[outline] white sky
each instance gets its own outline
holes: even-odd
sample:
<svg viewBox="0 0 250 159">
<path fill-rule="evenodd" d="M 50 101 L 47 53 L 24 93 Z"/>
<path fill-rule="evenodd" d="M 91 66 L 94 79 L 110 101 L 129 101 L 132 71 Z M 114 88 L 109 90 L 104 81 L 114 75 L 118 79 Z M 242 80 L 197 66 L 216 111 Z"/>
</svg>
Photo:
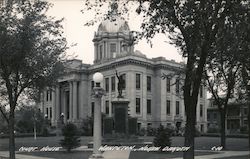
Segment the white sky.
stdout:
<svg viewBox="0 0 250 159">
<path fill-rule="evenodd" d="M 63 18 L 65 19 L 63 23 L 64 27 L 65 34 L 69 45 L 74 43 L 78 44 L 68 50 L 68 54 L 71 55 L 77 56 L 77 58 L 82 60 L 85 64 L 86 63 L 92 64 L 94 57 L 94 49 L 92 40 L 94 36 L 94 32 L 96 31 L 99 24 L 95 24 L 94 26 L 83 26 L 86 22 L 94 17 L 94 12 L 91 12 L 83 14 L 79 11 L 84 8 L 84 4 L 83 0 L 50 0 L 50 3 L 54 4 L 53 8 L 50 9 L 48 14 L 57 18 Z M 156 36 L 153 40 L 153 45 L 152 49 L 146 40 L 142 40 L 135 46 L 135 50 L 139 50 L 149 58 L 162 56 L 169 60 L 172 59 L 179 62 L 183 60 L 181 56 L 177 51 L 177 50 L 174 46 L 167 43 L 168 39 L 167 36 L 161 34 Z M 140 31 L 140 24 L 141 20 L 138 15 L 137 17 L 134 13 L 130 18 L 128 22 L 131 30 Z"/>
</svg>

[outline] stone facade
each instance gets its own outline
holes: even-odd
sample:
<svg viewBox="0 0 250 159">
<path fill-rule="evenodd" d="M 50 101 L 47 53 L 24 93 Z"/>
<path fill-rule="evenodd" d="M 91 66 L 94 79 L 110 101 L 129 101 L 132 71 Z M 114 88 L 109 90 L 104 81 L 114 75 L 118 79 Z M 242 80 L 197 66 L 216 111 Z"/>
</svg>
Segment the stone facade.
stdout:
<svg viewBox="0 0 250 159">
<path fill-rule="evenodd" d="M 185 66 L 183 63 L 178 63 L 172 60 L 167 60 L 163 57 L 150 59 L 138 51 L 134 51 L 133 35 L 128 26 L 126 21 L 121 18 L 116 21 L 107 21 L 102 22 L 94 36 L 93 42 L 95 47 L 94 53 L 95 57 L 93 65 L 84 64 L 79 60 L 72 60 L 67 63 L 67 73 L 58 80 L 58 85 L 50 91 L 46 89 L 43 93 L 43 99 L 40 105 L 42 113 L 46 113 L 51 121 L 52 125 L 57 125 L 60 121 L 62 112 L 64 122 L 68 121 L 78 123 L 89 116 L 93 116 L 94 99 L 91 97 L 92 89 L 94 85 L 92 77 L 95 72 L 101 72 L 104 76 L 104 81 L 100 84 L 106 91 L 106 95 L 102 97 L 102 112 L 111 118 L 113 114 L 111 103 L 118 95 L 117 84 L 118 80 L 115 74 L 116 70 L 125 80 L 125 87 L 123 91 L 123 95 L 125 99 L 129 100 L 128 114 L 132 117 L 138 117 L 138 128 L 157 127 L 161 124 L 167 126 L 171 126 L 176 127 L 177 125 L 183 127 L 186 121 L 182 91 L 183 82 L 179 75 L 183 70 Z M 207 112 L 206 105 L 206 87 L 201 87 L 197 109 L 197 126 L 202 132 L 206 131 L 206 116 Z M 162 74 L 171 75 L 171 78 L 162 79 Z"/>
</svg>

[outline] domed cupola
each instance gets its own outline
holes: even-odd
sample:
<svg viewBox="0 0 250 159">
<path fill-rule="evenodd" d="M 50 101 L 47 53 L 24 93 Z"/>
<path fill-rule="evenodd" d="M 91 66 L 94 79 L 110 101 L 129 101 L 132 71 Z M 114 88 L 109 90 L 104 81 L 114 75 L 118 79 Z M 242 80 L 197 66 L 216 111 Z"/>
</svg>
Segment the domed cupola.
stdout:
<svg viewBox="0 0 250 159">
<path fill-rule="evenodd" d="M 119 33 L 129 34 L 130 31 L 127 21 L 126 21 L 122 18 L 121 17 L 117 17 L 116 19 L 112 21 L 113 20 L 107 19 L 105 20 L 99 25 L 97 33 L 101 34 L 104 33 L 116 33 L 121 32 Z"/>
<path fill-rule="evenodd" d="M 110 17 L 101 22 L 98 27 L 97 31 L 94 36 L 93 43 L 94 41 L 95 50 L 94 63 L 96 63 L 104 61 L 133 52 L 134 47 L 133 46 L 133 37 L 132 32 L 130 32 L 129 26 L 127 22 L 125 19 L 118 15 L 117 10 L 118 6 L 116 2 L 111 3 L 111 11 L 109 11 L 109 13 Z"/>
</svg>

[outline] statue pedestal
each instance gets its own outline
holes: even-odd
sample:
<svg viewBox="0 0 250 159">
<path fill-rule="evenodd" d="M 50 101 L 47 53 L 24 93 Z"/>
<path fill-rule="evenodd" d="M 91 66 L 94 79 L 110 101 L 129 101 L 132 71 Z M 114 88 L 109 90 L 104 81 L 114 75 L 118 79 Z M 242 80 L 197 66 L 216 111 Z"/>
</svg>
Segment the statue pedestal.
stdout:
<svg viewBox="0 0 250 159">
<path fill-rule="evenodd" d="M 115 133 L 119 133 L 128 135 L 128 107 L 129 101 L 128 99 L 120 98 L 116 98 L 110 103 L 112 103 L 112 107 L 114 111 L 114 127 Z"/>
</svg>

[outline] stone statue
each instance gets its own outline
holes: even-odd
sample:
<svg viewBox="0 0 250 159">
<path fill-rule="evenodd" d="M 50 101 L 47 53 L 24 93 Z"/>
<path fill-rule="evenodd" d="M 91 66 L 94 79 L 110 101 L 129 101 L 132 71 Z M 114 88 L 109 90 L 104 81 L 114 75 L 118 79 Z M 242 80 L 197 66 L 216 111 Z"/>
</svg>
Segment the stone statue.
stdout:
<svg viewBox="0 0 250 159">
<path fill-rule="evenodd" d="M 118 75 L 117 70 L 116 71 L 116 76 L 118 80 L 118 88 L 117 86 L 118 92 L 118 97 L 116 98 L 123 98 L 122 94 L 122 90 L 124 87 L 125 82 L 123 78 L 122 79 L 122 75 Z"/>
</svg>

